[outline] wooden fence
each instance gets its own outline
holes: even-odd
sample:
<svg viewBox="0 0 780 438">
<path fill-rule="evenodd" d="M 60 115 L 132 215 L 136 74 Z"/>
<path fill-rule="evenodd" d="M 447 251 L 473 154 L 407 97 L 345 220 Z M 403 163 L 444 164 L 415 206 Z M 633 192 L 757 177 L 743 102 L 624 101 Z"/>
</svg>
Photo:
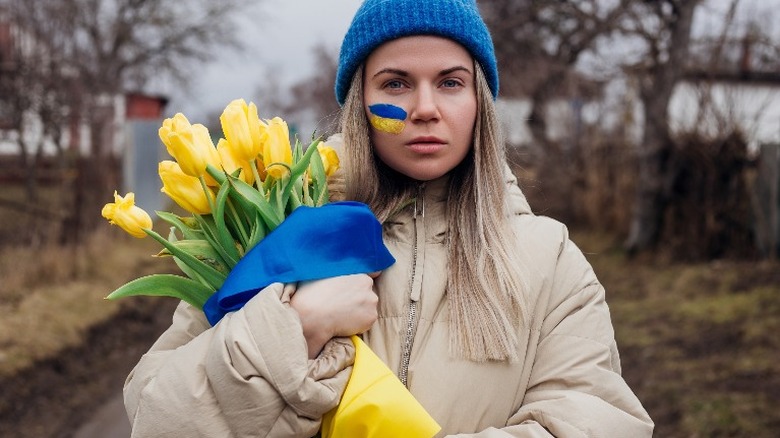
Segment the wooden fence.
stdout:
<svg viewBox="0 0 780 438">
<path fill-rule="evenodd" d="M 763 256 L 773 258 L 780 256 L 780 144 L 765 144 L 760 148 L 753 194 L 753 202 L 755 214 L 755 228 L 756 246 Z"/>
</svg>

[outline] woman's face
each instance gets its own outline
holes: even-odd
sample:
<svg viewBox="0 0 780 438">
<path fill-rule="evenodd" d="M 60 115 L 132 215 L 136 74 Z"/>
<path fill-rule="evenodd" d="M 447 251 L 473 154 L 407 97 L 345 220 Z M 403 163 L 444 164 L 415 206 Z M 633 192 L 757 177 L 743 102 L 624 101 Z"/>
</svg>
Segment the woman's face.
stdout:
<svg viewBox="0 0 780 438">
<path fill-rule="evenodd" d="M 471 149 L 477 108 L 473 59 L 467 50 L 451 40 L 433 36 L 412 36 L 390 41 L 380 46 L 367 58 L 364 70 L 364 108 L 370 120 L 376 111 L 375 104 L 389 104 L 402 109 L 407 113 L 401 133 L 392 133 L 371 124 L 371 138 L 377 154 L 384 163 L 396 171 L 418 181 L 433 180 L 446 174 L 462 161 Z"/>
</svg>

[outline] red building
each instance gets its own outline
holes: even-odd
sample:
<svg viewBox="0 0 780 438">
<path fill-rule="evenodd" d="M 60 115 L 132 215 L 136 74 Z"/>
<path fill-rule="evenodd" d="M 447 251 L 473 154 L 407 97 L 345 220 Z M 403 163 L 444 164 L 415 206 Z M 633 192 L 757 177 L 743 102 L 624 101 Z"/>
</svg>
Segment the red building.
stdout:
<svg viewBox="0 0 780 438">
<path fill-rule="evenodd" d="M 160 96 L 154 96 L 137 93 L 129 93 L 125 95 L 126 107 L 126 118 L 129 120 L 157 120 L 163 118 L 164 109 L 168 102 L 167 98 Z"/>
</svg>

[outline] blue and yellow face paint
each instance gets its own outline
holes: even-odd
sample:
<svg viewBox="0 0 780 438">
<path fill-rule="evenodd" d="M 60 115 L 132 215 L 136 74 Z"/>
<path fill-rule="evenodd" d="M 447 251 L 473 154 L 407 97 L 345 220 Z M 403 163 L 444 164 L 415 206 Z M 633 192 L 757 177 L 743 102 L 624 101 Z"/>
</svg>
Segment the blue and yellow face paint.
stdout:
<svg viewBox="0 0 780 438">
<path fill-rule="evenodd" d="M 374 128 L 380 131 L 395 134 L 399 134 L 404 130 L 407 113 L 403 108 L 390 104 L 373 104 L 368 107 L 371 114 L 369 121 Z"/>
</svg>

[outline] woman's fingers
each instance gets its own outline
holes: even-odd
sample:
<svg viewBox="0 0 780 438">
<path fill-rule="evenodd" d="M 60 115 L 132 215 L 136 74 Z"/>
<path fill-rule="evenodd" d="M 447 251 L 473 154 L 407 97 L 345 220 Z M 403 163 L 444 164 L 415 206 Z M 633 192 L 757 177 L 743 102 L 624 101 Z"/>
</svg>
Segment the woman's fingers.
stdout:
<svg viewBox="0 0 780 438">
<path fill-rule="evenodd" d="M 373 277 L 368 274 L 355 274 L 299 283 L 298 289 L 291 299 L 291 305 L 298 313 L 303 326 L 303 331 L 309 345 L 309 353 L 316 355 L 328 340 L 335 336 L 348 336 L 361 333 L 369 329 L 377 319 L 377 310 L 378 298 L 373 289 Z"/>
</svg>

